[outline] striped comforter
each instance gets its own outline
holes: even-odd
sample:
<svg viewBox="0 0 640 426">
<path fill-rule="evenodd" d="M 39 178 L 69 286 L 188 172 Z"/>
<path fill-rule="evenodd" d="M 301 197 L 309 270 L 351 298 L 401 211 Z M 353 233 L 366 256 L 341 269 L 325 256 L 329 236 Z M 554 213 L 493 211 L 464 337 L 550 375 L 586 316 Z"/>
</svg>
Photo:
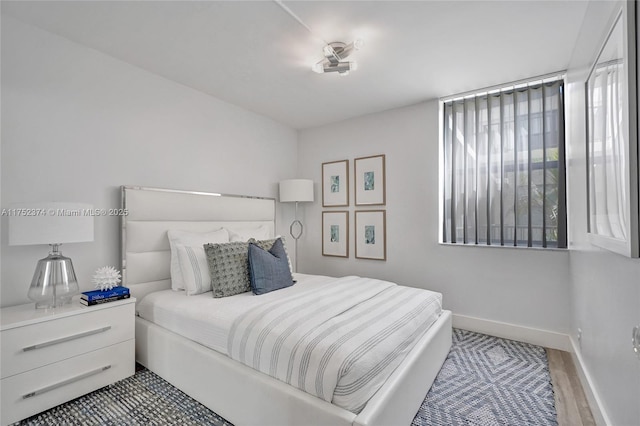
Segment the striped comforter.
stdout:
<svg viewBox="0 0 640 426">
<path fill-rule="evenodd" d="M 239 316 L 232 325 L 228 340 L 228 354 L 237 361 L 357 414 L 381 386 L 440 314 L 441 310 L 441 294 L 429 291 L 401 286 L 385 281 L 356 277 L 337 278 L 334 283 L 271 301 Z"/>
</svg>

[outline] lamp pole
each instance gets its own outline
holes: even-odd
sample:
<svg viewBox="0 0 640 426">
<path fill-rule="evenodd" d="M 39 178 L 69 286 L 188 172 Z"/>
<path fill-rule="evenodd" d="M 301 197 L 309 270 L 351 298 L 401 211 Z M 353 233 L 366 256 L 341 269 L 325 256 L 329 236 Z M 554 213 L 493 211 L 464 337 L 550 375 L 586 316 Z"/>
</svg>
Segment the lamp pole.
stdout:
<svg viewBox="0 0 640 426">
<path fill-rule="evenodd" d="M 301 236 L 304 228 L 302 222 L 298 218 L 298 200 L 295 203 L 295 214 L 294 216 L 295 220 L 291 223 L 290 228 L 290 234 L 294 240 L 294 254 L 295 256 L 294 267 L 296 273 L 298 269 L 297 265 L 298 263 L 297 248 L 298 244 L 298 240 Z M 295 224 L 299 226 L 299 232 L 294 233 L 294 228 Z"/>
</svg>

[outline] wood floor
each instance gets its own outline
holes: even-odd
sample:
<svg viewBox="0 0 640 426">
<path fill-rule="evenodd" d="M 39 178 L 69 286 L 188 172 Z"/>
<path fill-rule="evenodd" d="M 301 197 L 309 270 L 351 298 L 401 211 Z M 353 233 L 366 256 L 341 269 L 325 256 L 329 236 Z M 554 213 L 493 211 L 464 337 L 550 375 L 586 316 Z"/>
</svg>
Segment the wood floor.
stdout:
<svg viewBox="0 0 640 426">
<path fill-rule="evenodd" d="M 595 422 L 588 404 L 578 376 L 570 353 L 553 349 L 546 349 L 552 383 L 554 388 L 557 416 L 559 426 L 595 426 Z"/>
</svg>

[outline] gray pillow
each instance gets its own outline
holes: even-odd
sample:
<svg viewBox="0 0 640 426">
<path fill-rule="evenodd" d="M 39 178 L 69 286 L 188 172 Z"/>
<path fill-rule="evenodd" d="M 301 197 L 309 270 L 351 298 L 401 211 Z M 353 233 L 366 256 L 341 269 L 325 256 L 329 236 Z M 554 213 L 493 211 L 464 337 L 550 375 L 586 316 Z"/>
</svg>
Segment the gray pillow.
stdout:
<svg viewBox="0 0 640 426">
<path fill-rule="evenodd" d="M 288 257 L 282 241 L 279 237 L 268 251 L 253 243 L 249 243 L 248 258 L 251 287 L 254 294 L 258 295 L 288 287 L 294 284 L 289 266 Z"/>
<path fill-rule="evenodd" d="M 206 254 L 208 267 L 211 277 L 211 281 L 214 298 L 220 298 L 251 291 L 248 264 L 248 252 L 249 242 L 231 242 L 227 243 L 222 243 L 206 244 L 203 246 Z M 270 250 L 276 240 L 249 240 L 265 250 Z"/>
</svg>

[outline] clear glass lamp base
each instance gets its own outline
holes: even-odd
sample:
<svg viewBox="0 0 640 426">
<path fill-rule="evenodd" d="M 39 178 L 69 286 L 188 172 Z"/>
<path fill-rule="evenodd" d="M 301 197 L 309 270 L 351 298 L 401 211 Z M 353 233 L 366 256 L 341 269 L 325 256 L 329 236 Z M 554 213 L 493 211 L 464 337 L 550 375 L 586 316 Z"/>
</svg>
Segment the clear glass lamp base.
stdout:
<svg viewBox="0 0 640 426">
<path fill-rule="evenodd" d="M 57 245 L 54 245 L 52 251 L 48 257 L 39 260 L 28 293 L 28 297 L 36 303 L 36 309 L 46 309 L 58 307 L 70 303 L 73 296 L 79 293 L 79 287 L 71 259 L 66 257 L 59 253 Z"/>
</svg>

